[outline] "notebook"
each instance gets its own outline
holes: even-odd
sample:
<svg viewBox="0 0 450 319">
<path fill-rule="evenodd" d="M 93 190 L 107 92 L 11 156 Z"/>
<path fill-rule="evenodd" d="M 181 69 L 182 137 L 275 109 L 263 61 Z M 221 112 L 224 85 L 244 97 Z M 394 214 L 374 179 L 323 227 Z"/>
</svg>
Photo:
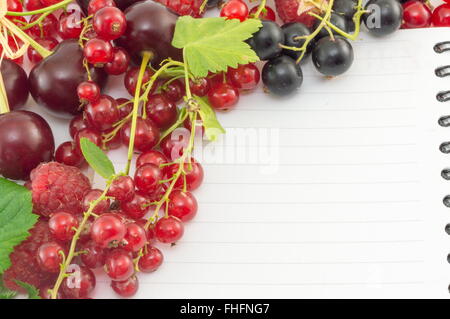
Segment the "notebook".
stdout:
<svg viewBox="0 0 450 319">
<path fill-rule="evenodd" d="M 158 272 L 140 275 L 140 289 L 135 298 L 379 298 L 403 297 L 447 298 L 449 294 L 450 268 L 447 256 L 450 252 L 450 238 L 445 228 L 450 221 L 450 209 L 444 205 L 444 198 L 450 194 L 450 175 L 445 169 L 450 168 L 450 147 L 443 143 L 450 140 L 449 120 L 442 117 L 450 114 L 450 102 L 438 102 L 437 95 L 442 91 L 441 100 L 449 99 L 450 77 L 437 77 L 435 69 L 450 64 L 450 52 L 436 53 L 435 44 L 450 39 L 450 29 L 402 30 L 387 38 L 377 39 L 362 32 L 360 41 L 354 42 L 355 59 L 352 68 L 342 77 L 327 80 L 316 72 L 310 62 L 303 66 L 304 84 L 295 96 L 283 99 L 271 97 L 260 89 L 249 94 L 243 94 L 235 110 L 217 115 L 228 133 L 215 143 L 205 143 L 200 154 L 205 173 L 204 185 L 194 193 L 200 203 L 197 217 L 186 225 L 184 237 L 174 247 L 160 246 L 166 259 Z M 99 275 L 95 298 L 116 298 L 105 275 Z M 67 125 L 64 121 L 52 120 L 58 143 L 68 140 Z M 118 171 L 125 166 L 126 149 L 110 152 Z M 116 97 L 126 96 L 124 91 L 117 89 L 118 78 L 111 82 L 109 92 Z M 102 186 L 101 180 L 95 177 L 96 184 Z"/>
</svg>

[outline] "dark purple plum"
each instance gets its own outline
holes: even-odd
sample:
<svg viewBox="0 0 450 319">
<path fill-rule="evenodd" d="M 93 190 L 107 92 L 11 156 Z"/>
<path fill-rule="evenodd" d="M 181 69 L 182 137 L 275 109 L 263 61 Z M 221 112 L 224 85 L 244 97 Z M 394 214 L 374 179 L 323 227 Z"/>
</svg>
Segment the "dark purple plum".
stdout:
<svg viewBox="0 0 450 319">
<path fill-rule="evenodd" d="M 151 52 L 154 56 L 152 60 L 152 64 L 157 67 L 161 61 L 169 57 L 175 60 L 182 61 L 182 50 L 174 48 L 171 44 L 174 33 L 175 26 L 178 16 L 170 11 L 164 6 L 151 0 L 145 0 L 137 3 L 129 7 L 125 12 L 127 23 L 127 28 L 125 34 L 117 40 L 118 45 L 126 49 L 133 58 L 134 63 L 140 64 L 141 57 L 143 52 Z"/>
<path fill-rule="evenodd" d="M 4 83 L 7 95 L 9 106 L 11 110 L 24 106 L 28 98 L 29 94 L 29 90 L 28 79 L 27 75 L 21 66 L 9 60 L 4 59 L 1 63 L 0 69 Z"/>
<path fill-rule="evenodd" d="M 0 115 L 0 175 L 10 179 L 19 180 L 28 180 L 30 172 L 41 163 L 52 160 L 55 148 L 54 138 L 50 127 L 43 117 L 35 113 L 27 111 L 14 111 Z"/>
<path fill-rule="evenodd" d="M 81 112 L 79 99 L 77 95 L 77 86 L 82 82 L 88 79 L 87 71 L 83 65 L 83 52 L 76 40 L 67 40 L 60 43 L 56 48 L 53 54 L 49 56 L 34 66 L 29 75 L 30 92 L 37 103 L 45 107 L 57 116 L 72 116 Z M 106 84 L 107 75 L 102 70 L 90 66 L 90 72 L 93 80 L 102 87 Z"/>
</svg>

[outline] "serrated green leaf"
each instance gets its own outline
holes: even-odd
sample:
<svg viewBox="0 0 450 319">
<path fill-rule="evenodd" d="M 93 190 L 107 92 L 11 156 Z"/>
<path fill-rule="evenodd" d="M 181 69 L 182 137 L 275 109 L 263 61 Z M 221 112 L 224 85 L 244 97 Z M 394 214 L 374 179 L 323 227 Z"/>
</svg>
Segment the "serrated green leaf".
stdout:
<svg viewBox="0 0 450 319">
<path fill-rule="evenodd" d="M 260 19 L 248 19 L 242 22 L 236 19 L 227 20 L 224 18 L 207 18 L 195 19 L 189 16 L 184 16 L 178 18 L 172 43 L 173 47 L 183 49 L 185 60 L 192 74 L 196 77 L 204 77 L 210 72 L 215 73 L 227 70 L 228 67 L 236 68 L 240 64 L 247 64 L 251 62 L 255 62 L 259 60 L 256 54 L 245 41 L 248 39 L 262 27 Z"/>
<path fill-rule="evenodd" d="M 80 144 L 83 155 L 90 166 L 101 176 L 106 179 L 110 179 L 115 174 L 115 170 L 113 164 L 103 151 L 96 145 L 86 138 L 80 138 Z"/>
<path fill-rule="evenodd" d="M 38 289 L 32 285 L 29 284 L 24 282 L 18 281 L 16 279 L 15 283 L 27 291 L 28 297 L 28 299 L 41 299 L 41 297 L 39 295 L 39 289 Z"/>
<path fill-rule="evenodd" d="M 5 287 L 2 276 L 0 274 L 0 299 L 10 299 L 14 298 L 17 294 L 17 292 L 10 290 L 9 289 Z"/>
<path fill-rule="evenodd" d="M 225 129 L 221 125 L 217 119 L 215 111 L 214 111 L 206 100 L 198 96 L 194 96 L 198 102 L 200 107 L 199 113 L 203 123 L 205 130 L 205 134 L 208 140 L 213 141 L 217 140 L 218 136 L 225 133 Z"/>
<path fill-rule="evenodd" d="M 38 217 L 37 215 L 32 214 L 32 203 L 31 192 L 26 188 L 15 183 L 2 178 L 0 178 L 0 274 L 10 267 L 11 263 L 9 257 L 15 246 L 19 244 L 29 236 L 29 231 L 37 221 Z"/>
</svg>

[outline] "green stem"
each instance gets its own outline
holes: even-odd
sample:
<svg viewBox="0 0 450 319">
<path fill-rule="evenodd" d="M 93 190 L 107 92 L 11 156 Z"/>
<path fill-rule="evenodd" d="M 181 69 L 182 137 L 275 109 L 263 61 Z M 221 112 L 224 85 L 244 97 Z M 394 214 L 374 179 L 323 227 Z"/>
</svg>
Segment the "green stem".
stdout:
<svg viewBox="0 0 450 319">
<path fill-rule="evenodd" d="M 185 72 L 184 73 L 186 89 L 186 96 L 187 100 L 190 100 L 192 97 L 190 87 L 189 74 L 188 69 L 188 65 L 187 60 L 185 56 L 185 51 L 183 48 L 183 54 L 184 68 Z"/>
<path fill-rule="evenodd" d="M 22 28 L 20 29 L 24 30 L 24 31 L 29 29 L 36 25 L 40 24 L 51 12 L 45 12 L 47 13 L 43 13 L 38 19 L 31 23 L 27 24 Z"/>
<path fill-rule="evenodd" d="M 6 90 L 1 72 L 0 73 L 0 114 L 8 113 L 10 110 L 7 95 Z M 2 61 L 2 58 L 0 58 L 0 65 Z"/>
<path fill-rule="evenodd" d="M 17 12 L 7 11 L 6 15 L 9 16 L 28 16 L 45 13 L 48 12 L 52 12 L 64 7 L 68 4 L 72 2 L 74 0 L 65 0 L 63 1 L 58 3 L 44 8 L 32 11 L 21 12 Z"/>
<path fill-rule="evenodd" d="M 261 0 L 260 4 L 258 8 L 253 17 L 256 19 L 258 19 L 260 15 L 265 8 L 266 4 L 266 0 Z"/>
</svg>

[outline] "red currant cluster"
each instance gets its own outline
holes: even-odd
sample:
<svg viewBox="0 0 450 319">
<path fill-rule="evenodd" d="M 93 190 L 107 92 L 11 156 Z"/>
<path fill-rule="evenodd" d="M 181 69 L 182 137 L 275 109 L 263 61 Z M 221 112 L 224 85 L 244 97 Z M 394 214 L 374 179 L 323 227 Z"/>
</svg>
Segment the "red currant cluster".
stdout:
<svg viewBox="0 0 450 319">
<path fill-rule="evenodd" d="M 446 0 L 447 3 L 442 4 L 433 10 L 432 6 L 427 2 L 419 0 L 410 0 L 403 3 L 403 7 L 404 11 L 403 16 L 403 21 L 402 28 L 406 29 L 419 28 L 424 28 L 432 26 L 439 27 L 446 27 L 450 26 L 450 1 Z"/>
<path fill-rule="evenodd" d="M 250 17 L 254 17 L 256 13 L 257 14 L 259 7 L 258 5 L 253 7 L 250 11 L 246 3 L 241 0 L 229 0 L 222 8 L 219 16 L 229 19 L 238 19 L 241 21 L 243 21 Z M 261 19 L 275 21 L 276 17 L 274 10 L 268 6 L 265 6 L 261 11 L 259 15 L 260 20 Z"/>
</svg>

